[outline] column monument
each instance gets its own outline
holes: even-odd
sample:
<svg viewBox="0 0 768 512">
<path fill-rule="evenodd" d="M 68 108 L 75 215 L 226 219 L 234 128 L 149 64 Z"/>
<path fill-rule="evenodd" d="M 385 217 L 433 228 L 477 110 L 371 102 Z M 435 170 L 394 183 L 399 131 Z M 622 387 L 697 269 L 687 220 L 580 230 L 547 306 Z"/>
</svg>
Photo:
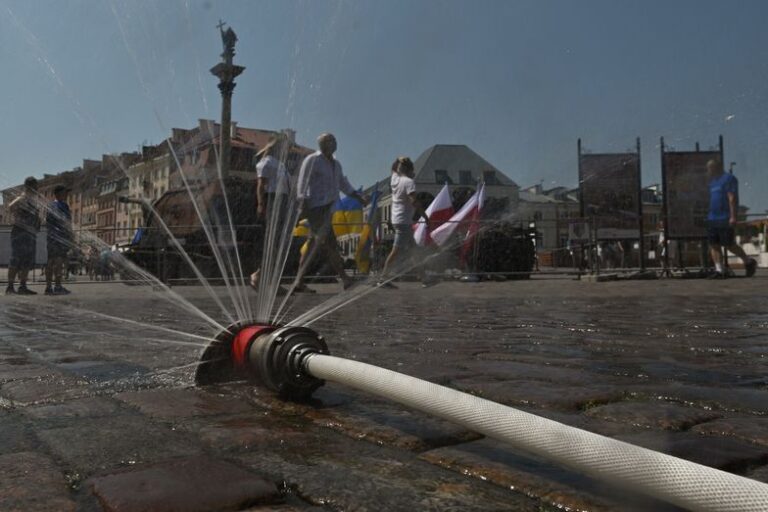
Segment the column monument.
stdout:
<svg viewBox="0 0 768 512">
<path fill-rule="evenodd" d="M 218 87 L 221 93 L 222 99 L 220 153 L 222 179 L 228 179 L 231 160 L 230 156 L 231 150 L 231 103 L 233 91 L 236 85 L 234 79 L 244 71 L 245 67 L 232 64 L 235 53 L 235 45 L 237 41 L 237 36 L 230 26 L 224 31 L 225 25 L 221 20 L 217 26 L 220 31 L 224 50 L 221 56 L 223 60 L 209 71 L 219 79 Z"/>
</svg>

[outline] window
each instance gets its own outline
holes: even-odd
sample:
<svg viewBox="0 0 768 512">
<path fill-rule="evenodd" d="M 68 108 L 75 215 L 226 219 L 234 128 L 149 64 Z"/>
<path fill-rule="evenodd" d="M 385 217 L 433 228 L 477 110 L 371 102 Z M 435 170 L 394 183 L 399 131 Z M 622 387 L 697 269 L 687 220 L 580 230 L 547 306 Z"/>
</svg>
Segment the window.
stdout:
<svg viewBox="0 0 768 512">
<path fill-rule="evenodd" d="M 447 170 L 435 170 L 435 180 L 437 184 L 453 184 L 453 182 L 449 176 Z"/>
<path fill-rule="evenodd" d="M 460 170 L 459 173 L 459 184 L 462 185 L 473 185 L 472 172 L 468 170 Z"/>
<path fill-rule="evenodd" d="M 499 181 L 496 175 L 496 172 L 492 170 L 485 170 L 487 171 L 483 171 L 483 179 L 486 185 L 498 185 Z"/>
</svg>

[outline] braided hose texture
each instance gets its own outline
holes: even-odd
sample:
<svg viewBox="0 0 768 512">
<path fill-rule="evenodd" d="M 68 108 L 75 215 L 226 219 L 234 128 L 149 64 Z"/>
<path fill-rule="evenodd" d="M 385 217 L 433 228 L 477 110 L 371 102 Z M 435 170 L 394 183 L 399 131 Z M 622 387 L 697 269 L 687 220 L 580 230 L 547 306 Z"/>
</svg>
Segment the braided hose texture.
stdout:
<svg viewBox="0 0 768 512">
<path fill-rule="evenodd" d="M 757 481 L 572 427 L 462 392 L 368 364 L 321 354 L 312 354 L 306 359 L 305 368 L 314 377 L 338 383 L 397 402 L 434 416 L 442 418 L 520 449 L 561 464 L 598 479 L 624 486 L 631 486 L 642 492 L 693 511 L 716 512 L 768 512 L 768 485 Z"/>
</svg>

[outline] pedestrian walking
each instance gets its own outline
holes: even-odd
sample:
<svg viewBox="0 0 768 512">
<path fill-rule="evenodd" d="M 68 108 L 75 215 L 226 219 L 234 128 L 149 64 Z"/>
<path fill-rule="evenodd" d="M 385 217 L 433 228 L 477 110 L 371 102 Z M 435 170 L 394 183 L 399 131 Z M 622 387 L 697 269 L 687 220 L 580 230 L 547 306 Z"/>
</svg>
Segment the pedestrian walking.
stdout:
<svg viewBox="0 0 768 512">
<path fill-rule="evenodd" d="M 733 174 L 724 172 L 721 161 L 711 159 L 707 164 L 707 173 L 709 180 L 710 203 L 707 221 L 707 232 L 711 256 L 715 266 L 714 278 L 724 278 L 723 248 L 737 256 L 742 259 L 747 277 L 752 277 L 756 271 L 757 263 L 754 259 L 747 256 L 742 247 L 736 244 L 734 227 L 737 222 L 738 196 L 738 181 Z"/>
<path fill-rule="evenodd" d="M 68 264 L 68 254 L 72 246 L 72 225 L 70 208 L 66 200 L 68 191 L 64 185 L 59 185 L 54 188 L 54 199 L 48 207 L 46 215 L 47 237 L 46 236 L 48 257 L 45 274 L 46 278 L 45 295 L 64 295 L 72 293 L 62 286 L 62 279 L 65 268 Z"/>
<path fill-rule="evenodd" d="M 288 207 L 289 199 L 290 177 L 285 166 L 281 160 L 287 150 L 285 137 L 275 137 L 268 143 L 254 156 L 257 179 L 257 216 L 260 223 L 264 226 L 261 243 L 258 247 L 260 255 L 258 259 L 261 264 L 268 239 L 274 238 L 276 229 L 287 222 L 290 223 Z M 250 283 L 253 288 L 257 288 L 261 269 L 259 268 L 250 275 Z"/>
<path fill-rule="evenodd" d="M 341 164 L 334 156 L 337 149 L 337 141 L 333 134 L 323 133 L 317 138 L 319 150 L 307 156 L 302 164 L 299 175 L 297 189 L 297 198 L 302 219 L 307 218 L 311 233 L 309 240 L 308 250 L 301 255 L 299 269 L 294 286 L 295 292 L 314 292 L 304 284 L 304 277 L 317 252 L 321 253 L 341 279 L 345 290 L 353 284 L 352 279 L 345 273 L 343 261 L 338 251 L 336 239 L 332 226 L 333 207 L 341 192 L 356 199 L 366 206 L 368 200 L 355 190 L 343 173 Z"/>
<path fill-rule="evenodd" d="M 8 273 L 8 284 L 5 295 L 17 294 L 22 295 L 34 295 L 38 294 L 27 287 L 27 283 L 29 271 L 34 268 L 36 251 L 36 238 L 40 228 L 40 213 L 36 198 L 38 183 L 34 177 L 28 177 L 25 181 L 21 194 L 9 204 L 8 209 L 12 219 L 11 242 L 11 258 Z M 17 275 L 20 283 L 18 290 L 13 289 Z"/>
<path fill-rule="evenodd" d="M 392 165 L 390 182 L 392 195 L 391 216 L 391 224 L 394 231 L 394 239 L 392 248 L 385 261 L 383 269 L 377 285 L 388 288 L 397 288 L 388 279 L 389 273 L 397 260 L 403 260 L 407 263 L 410 259 L 415 246 L 413 226 L 414 215 L 428 223 L 429 219 L 423 207 L 417 198 L 415 180 L 414 165 L 409 157 L 398 157 Z"/>
</svg>

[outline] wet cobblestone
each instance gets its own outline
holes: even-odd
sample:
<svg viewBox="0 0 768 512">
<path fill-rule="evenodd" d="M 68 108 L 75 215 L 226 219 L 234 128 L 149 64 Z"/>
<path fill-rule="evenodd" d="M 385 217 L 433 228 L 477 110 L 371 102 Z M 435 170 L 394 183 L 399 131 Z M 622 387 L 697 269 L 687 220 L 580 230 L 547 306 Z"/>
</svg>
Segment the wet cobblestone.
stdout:
<svg viewBox="0 0 768 512">
<path fill-rule="evenodd" d="M 191 388 L 194 366 L 205 341 L 182 333 L 210 338 L 216 332 L 199 319 L 172 306 L 149 288 L 105 284 L 75 288 L 72 297 L 51 299 L 0 296 L 0 489 L 17 500 L 3 509 L 35 510 L 38 501 L 56 505 L 38 510 L 130 510 L 129 506 L 96 501 L 91 483 L 114 477 L 137 483 L 147 468 L 163 468 L 207 454 L 279 489 L 281 502 L 267 505 L 241 504 L 249 510 L 555 510 L 627 510 L 627 503 L 604 486 L 545 461 L 532 458 L 443 421 L 329 383 L 307 404 L 285 403 L 243 381 L 202 390 Z M 764 481 L 768 481 L 768 325 L 763 277 L 752 280 L 588 283 L 568 280 L 468 284 L 447 283 L 425 290 L 404 282 L 398 290 L 376 292 L 312 325 L 325 335 L 334 354 L 354 358 L 489 398 L 568 424 Z M 301 313 L 337 293 L 338 285 L 317 285 L 318 295 L 298 297 L 291 310 Z M 216 306 L 200 287 L 181 287 L 176 290 L 217 318 Z M 15 477 L 10 466 L 36 463 L 44 468 L 38 480 Z M 131 319 L 134 323 L 93 315 L 91 311 Z M 646 503 L 636 510 L 662 510 Z M 158 330 L 159 325 L 181 333 Z"/>
</svg>

